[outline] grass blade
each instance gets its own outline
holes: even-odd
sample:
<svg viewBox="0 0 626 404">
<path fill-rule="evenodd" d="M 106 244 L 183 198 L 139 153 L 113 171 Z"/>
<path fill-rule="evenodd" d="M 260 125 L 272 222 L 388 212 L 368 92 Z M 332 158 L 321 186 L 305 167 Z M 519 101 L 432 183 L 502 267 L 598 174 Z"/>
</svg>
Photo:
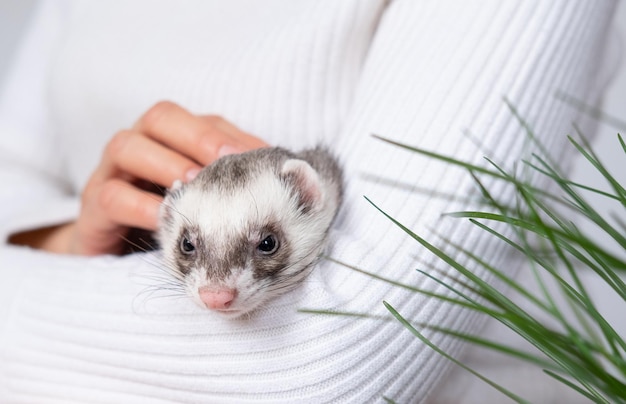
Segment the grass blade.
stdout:
<svg viewBox="0 0 626 404">
<path fill-rule="evenodd" d="M 389 304 L 383 300 L 384 305 L 399 322 L 425 344 L 441 355 L 472 374 L 491 386 L 513 400 L 519 403 L 529 403 L 529 402 L 492 381 L 459 361 L 446 353 L 424 336 L 416 329 L 403 317 Z"/>
</svg>

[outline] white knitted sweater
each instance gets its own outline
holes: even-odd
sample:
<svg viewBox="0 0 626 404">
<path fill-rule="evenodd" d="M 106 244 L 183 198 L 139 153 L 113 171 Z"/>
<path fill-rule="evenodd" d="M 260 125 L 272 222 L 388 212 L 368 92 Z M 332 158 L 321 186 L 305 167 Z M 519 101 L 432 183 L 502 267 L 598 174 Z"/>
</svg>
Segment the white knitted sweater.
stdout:
<svg viewBox="0 0 626 404">
<path fill-rule="evenodd" d="M 560 152 L 581 113 L 554 97 L 558 90 L 589 102 L 597 102 L 604 84 L 601 73 L 614 1 L 444 0 L 246 0 L 162 1 L 146 0 L 94 2 L 46 0 L 37 12 L 6 83 L 0 106 L 0 234 L 63 222 L 77 216 L 80 191 L 99 160 L 104 145 L 116 131 L 128 127 L 157 100 L 169 99 L 196 113 L 219 114 L 270 143 L 296 149 L 324 142 L 339 154 L 348 179 L 345 203 L 332 232 L 329 255 L 351 265 L 419 287 L 443 292 L 443 288 L 414 270 L 437 268 L 454 275 L 372 207 L 364 196 L 432 242 L 437 232 L 496 262 L 515 269 L 499 243 L 459 219 L 441 218 L 441 213 L 468 207 L 441 195 L 469 196 L 475 187 L 468 173 L 380 142 L 370 136 L 376 134 L 480 164 L 486 154 L 510 167 L 528 145 L 523 130 L 503 101 L 504 95 L 514 103 L 550 151 Z M 387 316 L 381 301 L 386 300 L 412 321 L 474 332 L 482 324 L 475 315 L 441 302 L 394 287 L 328 261 L 320 263 L 311 277 L 297 290 L 274 301 L 247 320 L 225 320 L 195 307 L 188 299 L 148 293 L 148 285 L 159 284 L 158 253 L 92 258 L 60 256 L 4 245 L 0 249 L 0 401 L 31 403 L 98 402 L 237 402 L 379 402 L 384 395 L 401 403 L 424 401 L 451 365 L 395 322 L 306 314 L 298 308 L 349 310 Z M 452 355 L 461 353 L 459 341 L 423 330 Z M 480 147 L 467 134 L 467 130 L 480 139 Z"/>
</svg>

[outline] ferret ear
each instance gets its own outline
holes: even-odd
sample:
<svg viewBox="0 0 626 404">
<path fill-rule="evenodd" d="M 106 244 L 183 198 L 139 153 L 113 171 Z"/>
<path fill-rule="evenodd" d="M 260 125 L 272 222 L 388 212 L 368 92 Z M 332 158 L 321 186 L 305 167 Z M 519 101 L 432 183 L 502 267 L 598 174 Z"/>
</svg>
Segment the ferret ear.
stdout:
<svg viewBox="0 0 626 404">
<path fill-rule="evenodd" d="M 322 189 L 318 173 L 305 161 L 297 159 L 288 159 L 283 165 L 281 172 L 281 177 L 289 183 L 293 185 L 299 197 L 299 205 L 307 210 L 316 208 L 322 204 Z"/>
</svg>

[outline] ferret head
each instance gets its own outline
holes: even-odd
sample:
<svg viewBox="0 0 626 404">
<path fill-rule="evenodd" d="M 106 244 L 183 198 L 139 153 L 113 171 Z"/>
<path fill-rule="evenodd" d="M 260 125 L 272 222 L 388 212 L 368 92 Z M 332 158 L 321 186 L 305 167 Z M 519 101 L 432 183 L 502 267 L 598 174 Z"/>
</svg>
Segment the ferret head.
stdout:
<svg viewBox="0 0 626 404">
<path fill-rule="evenodd" d="M 337 207 L 316 171 L 306 162 L 272 149 L 263 149 L 252 152 L 225 157 L 208 166 L 191 183 L 175 185 L 162 204 L 159 238 L 167 267 L 184 286 L 189 296 L 200 306 L 233 317 L 252 311 L 271 298 L 291 289 L 304 279 L 323 249 L 327 232 Z"/>
</svg>

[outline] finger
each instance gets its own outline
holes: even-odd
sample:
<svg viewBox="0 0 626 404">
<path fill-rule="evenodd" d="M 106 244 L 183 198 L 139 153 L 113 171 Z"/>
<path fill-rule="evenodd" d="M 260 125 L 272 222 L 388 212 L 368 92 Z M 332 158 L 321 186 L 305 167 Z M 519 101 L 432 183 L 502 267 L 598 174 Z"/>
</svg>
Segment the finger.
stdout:
<svg viewBox="0 0 626 404">
<path fill-rule="evenodd" d="M 219 157 L 222 146 L 228 146 L 234 150 L 243 151 L 249 150 L 247 143 L 241 142 L 239 134 L 243 133 L 231 124 L 226 124 L 224 120 L 218 117 L 201 118 L 192 114 L 176 104 L 169 102 L 160 102 L 150 109 L 137 123 L 134 128 L 136 131 L 144 133 L 161 143 L 181 153 L 203 165 L 207 165 Z"/>
<path fill-rule="evenodd" d="M 156 230 L 158 223 L 160 205 L 163 198 L 157 195 L 137 189 L 128 183 L 120 179 L 111 179 L 102 186 L 99 197 L 99 205 L 104 214 L 102 228 L 111 227 L 112 223 L 120 226 L 135 227 L 150 230 Z"/>
<path fill-rule="evenodd" d="M 215 115 L 203 115 L 198 117 L 207 122 L 216 126 L 220 130 L 231 137 L 232 139 L 240 144 L 253 148 L 267 147 L 268 145 L 265 141 L 255 136 L 248 134 L 227 120 Z"/>
<path fill-rule="evenodd" d="M 203 115 L 205 116 L 200 116 L 200 118 L 213 125 L 230 137 L 233 143 L 237 145 L 236 147 L 231 147 L 232 152 L 242 152 L 250 150 L 269 146 L 266 142 L 259 138 L 243 131 L 230 122 L 217 116 L 209 115 Z M 231 153 L 224 153 L 223 146 L 218 151 L 218 157 L 221 157 L 225 154 L 233 154 Z M 229 146 L 228 144 L 224 146 Z"/>
<path fill-rule="evenodd" d="M 171 102 L 160 102 L 151 108 L 142 116 L 133 129 L 138 132 L 143 133 L 205 166 L 217 158 L 219 148 L 224 144 L 230 143 L 231 139 L 227 134 L 219 130 L 214 124 L 210 124 L 200 119 L 181 107 Z"/>
<path fill-rule="evenodd" d="M 139 133 L 128 131 L 123 131 L 116 135 L 107 149 L 103 158 L 101 173 L 105 178 L 115 177 L 114 172 L 120 172 L 128 174 L 132 177 L 148 181 L 169 188 L 175 180 L 189 181 L 202 167 L 193 161 L 153 140 Z"/>
</svg>

